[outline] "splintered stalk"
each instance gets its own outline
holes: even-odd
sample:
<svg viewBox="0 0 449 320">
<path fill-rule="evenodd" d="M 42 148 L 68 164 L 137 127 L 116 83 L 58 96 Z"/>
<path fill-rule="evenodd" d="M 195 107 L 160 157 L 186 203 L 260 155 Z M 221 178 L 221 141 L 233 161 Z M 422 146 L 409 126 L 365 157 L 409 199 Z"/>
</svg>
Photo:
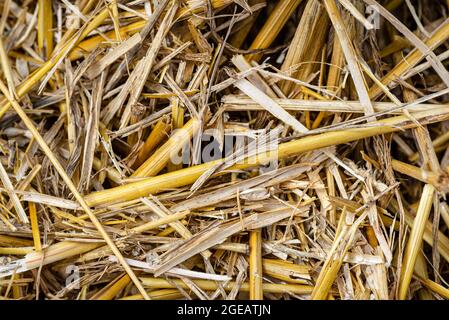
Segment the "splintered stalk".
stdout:
<svg viewBox="0 0 449 320">
<path fill-rule="evenodd" d="M 0 247 L 0 254 L 3 255 L 25 255 L 30 253 L 33 252 L 33 247 L 18 247 L 20 248 L 12 247 L 11 248 L 5 247 Z"/>
<path fill-rule="evenodd" d="M 373 26 L 372 22 L 365 18 L 365 16 L 361 14 L 355 6 L 348 0 L 338 0 L 343 7 L 349 11 L 354 18 L 364 25 L 365 29 L 370 30 L 374 29 L 374 24 Z"/>
<path fill-rule="evenodd" d="M 283 159 L 287 157 L 309 151 L 362 139 L 373 136 L 394 132 L 403 129 L 416 127 L 418 125 L 414 121 L 410 121 L 406 116 L 398 116 L 387 119 L 376 121 L 371 123 L 367 126 L 359 128 L 354 128 L 337 131 L 327 132 L 312 136 L 308 136 L 292 141 L 279 144 L 277 152 L 271 151 L 249 158 L 243 163 L 235 165 L 229 169 L 242 169 L 256 166 L 262 163 L 267 163 L 272 159 Z M 85 197 L 86 202 L 92 206 L 121 202 L 135 199 L 160 192 L 167 189 L 180 187 L 194 183 L 203 173 L 224 161 L 222 158 L 218 160 L 213 161 L 172 172 L 141 180 L 106 190 L 94 192 Z M 449 118 L 449 111 L 446 107 L 422 112 L 418 112 L 414 114 L 415 120 L 429 123 L 442 121 Z"/>
<path fill-rule="evenodd" d="M 154 176 L 160 172 L 165 167 L 169 161 L 178 155 L 179 151 L 183 149 L 184 147 L 198 131 L 200 128 L 200 122 L 197 118 L 192 118 L 185 124 L 183 128 L 176 130 L 166 143 L 165 143 L 149 158 L 131 175 L 132 178 L 145 177 L 149 177 Z"/>
<path fill-rule="evenodd" d="M 431 210 L 434 197 L 435 189 L 431 184 L 425 184 L 419 205 L 408 240 L 402 264 L 401 275 L 399 283 L 399 289 L 398 298 L 402 300 L 406 299 L 408 293 L 408 289 L 410 284 L 418 253 L 421 248 L 426 224 Z"/>
<path fill-rule="evenodd" d="M 133 281 L 137 288 L 144 298 L 149 299 L 149 298 L 146 292 L 132 270 L 129 266 L 116 246 L 107 233 L 98 219 L 92 211 L 67 174 L 64 169 L 43 138 L 31 120 L 16 101 L 9 94 L 7 89 L 1 80 L 0 83 L 0 89 L 8 100 L 29 131 L 31 132 L 34 138 L 55 168 L 59 174 L 88 216 L 119 261 L 125 270 Z"/>
<path fill-rule="evenodd" d="M 2 277 L 10 275 L 14 272 L 18 274 L 27 271 L 59 261 L 90 251 L 102 245 L 101 243 L 83 243 L 67 241 L 63 241 L 52 245 L 39 252 L 33 251 L 31 246 L 31 253 L 27 254 L 23 259 L 19 260 L 17 264 L 18 268 L 14 270 L 9 270 L 4 274 L 0 273 Z"/>
<path fill-rule="evenodd" d="M 439 251 L 441 255 L 445 260 L 449 262 L 449 238 L 440 231 L 438 233 L 438 241 L 435 245 L 433 236 L 432 225 L 430 222 L 426 222 L 425 227 L 423 238 L 425 242 L 434 247 Z M 345 207 L 349 208 L 354 212 L 362 207 L 355 202 L 350 200 L 333 197 L 332 202 L 341 207 Z M 399 230 L 399 224 L 395 220 L 383 214 L 380 216 L 385 226 L 392 227 L 397 231 Z M 414 217 L 410 213 L 406 212 L 405 213 L 404 219 L 407 225 L 411 228 L 414 223 Z M 378 210 L 382 210 L 382 209 L 378 207 Z"/>
<path fill-rule="evenodd" d="M 234 85 L 265 109 L 277 118 L 289 125 L 296 131 L 300 133 L 304 133 L 307 132 L 307 128 L 303 125 L 294 117 L 287 112 L 272 99 L 261 90 L 259 89 L 246 79 L 241 79 L 234 83 Z"/>
<path fill-rule="evenodd" d="M 302 264 L 293 263 L 281 260 L 269 259 L 263 259 L 262 262 L 263 273 L 277 279 L 290 283 L 302 284 L 306 284 L 308 280 L 312 280 L 309 274 L 309 269 L 306 265 Z"/>
<path fill-rule="evenodd" d="M 449 131 L 440 135 L 432 141 L 432 145 L 435 149 L 436 148 L 443 146 L 448 140 L 449 142 Z M 419 154 L 420 153 L 416 152 L 408 159 L 411 161 L 417 161 L 419 158 Z"/>
<path fill-rule="evenodd" d="M 288 20 L 291 15 L 296 9 L 303 0 L 279 0 L 276 6 L 252 43 L 249 50 L 260 49 L 265 49 L 269 47 L 273 42 L 280 32 Z M 258 61 L 262 56 L 262 54 L 252 54 L 247 57 L 247 60 L 254 60 Z"/>
<path fill-rule="evenodd" d="M 250 248 L 249 267 L 249 282 L 250 290 L 249 292 L 250 300 L 263 300 L 263 289 L 262 266 L 262 233 L 260 229 L 255 229 L 257 230 L 250 231 L 250 235 L 249 244 Z"/>
<path fill-rule="evenodd" d="M 316 37 L 308 37 L 318 28 L 322 28 L 324 27 L 318 24 L 323 12 L 323 5 L 318 1 L 308 1 L 305 7 L 295 33 L 284 61 L 281 67 L 281 70 L 289 73 L 290 68 L 297 68 L 299 63 L 303 62 L 309 47 L 320 47 Z M 289 81 L 282 82 L 281 88 L 285 95 L 289 95 L 293 88 L 297 86 L 297 85 Z M 291 75 L 298 79 L 296 74 L 300 71 L 299 70 Z M 304 78 L 300 76 L 299 80 L 304 80 Z"/>
</svg>

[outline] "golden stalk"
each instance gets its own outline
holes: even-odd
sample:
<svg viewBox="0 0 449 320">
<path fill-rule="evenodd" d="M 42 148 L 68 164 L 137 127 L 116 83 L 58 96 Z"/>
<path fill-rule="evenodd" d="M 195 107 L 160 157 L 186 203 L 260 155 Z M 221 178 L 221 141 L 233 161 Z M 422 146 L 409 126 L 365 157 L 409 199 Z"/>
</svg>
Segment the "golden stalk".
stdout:
<svg viewBox="0 0 449 320">
<path fill-rule="evenodd" d="M 447 179 L 444 178 L 444 175 L 441 175 L 432 171 L 425 170 L 415 166 L 399 161 L 395 159 L 392 159 L 392 168 L 396 171 L 428 184 L 432 185 L 437 189 L 445 192 L 449 190 Z"/>
<path fill-rule="evenodd" d="M 29 220 L 21 203 L 16 193 L 15 192 L 14 187 L 2 163 L 0 161 L 0 180 L 2 181 L 3 185 L 6 189 L 13 204 L 20 221 L 27 224 L 29 223 Z"/>
<path fill-rule="evenodd" d="M 116 246 L 104 229 L 102 225 L 90 208 L 73 183 L 56 157 L 48 146 L 31 120 L 26 114 L 18 103 L 9 94 L 7 89 L 1 80 L 0 82 L 0 89 L 8 100 L 25 125 L 32 134 L 34 138 L 53 165 L 61 177 L 73 194 L 81 206 L 88 215 L 90 219 L 100 233 L 103 238 L 110 247 L 113 252 L 138 289 L 141 294 L 147 299 L 150 299 L 132 270 L 129 266 Z"/>
<path fill-rule="evenodd" d="M 9 58 L 4 46 L 3 40 L 0 34 L 0 61 L 3 72 L 6 79 L 10 95 L 15 96 L 16 95 L 15 90 L 15 86 L 13 77 L 11 67 L 9 63 Z"/>
<path fill-rule="evenodd" d="M 230 39 L 229 43 L 233 46 L 239 49 L 246 39 L 248 35 L 255 23 L 261 11 L 262 10 L 259 10 L 255 12 L 252 12 L 250 17 L 246 19 L 246 21 L 241 23 L 245 25 L 244 26 L 238 29 L 238 31 L 233 34 L 230 38 Z M 250 0 L 249 5 L 251 5 L 264 4 L 265 0 Z"/>
<path fill-rule="evenodd" d="M 131 281 L 130 277 L 126 274 L 121 274 L 121 275 L 111 282 L 106 286 L 90 298 L 89 300 L 113 300 L 121 290 L 122 291 Z"/>
<path fill-rule="evenodd" d="M 107 167 L 105 168 L 102 164 L 101 160 L 97 158 L 94 158 L 93 161 L 93 168 L 98 171 L 103 170 L 107 171 L 106 172 L 107 177 L 112 181 L 117 184 L 122 184 L 122 178 L 120 174 L 115 168 L 111 167 Z"/>
<path fill-rule="evenodd" d="M 401 275 L 399 283 L 399 287 L 398 298 L 402 300 L 406 299 L 418 253 L 421 248 L 425 227 L 427 221 L 431 211 L 435 190 L 435 189 L 431 184 L 426 184 L 424 188 L 416 215 L 411 230 L 405 251 L 405 253 L 402 264 Z"/>
<path fill-rule="evenodd" d="M 263 283 L 263 291 L 270 293 L 288 293 L 288 292 L 296 294 L 306 295 L 312 292 L 313 287 L 308 285 L 288 284 Z M 141 277 L 142 282 L 145 287 L 155 288 L 162 289 L 174 288 L 174 285 L 166 280 L 161 278 L 145 277 Z M 200 289 L 209 291 L 213 291 L 218 289 L 218 285 L 216 281 L 206 280 L 192 280 Z M 184 289 L 190 289 L 182 280 L 172 279 L 173 282 L 178 286 Z M 231 281 L 232 282 L 222 283 L 224 290 L 229 291 L 234 287 L 236 283 Z M 240 288 L 241 291 L 248 292 L 250 288 L 249 282 L 243 282 Z"/>
<path fill-rule="evenodd" d="M 198 131 L 200 128 L 200 122 L 198 119 L 192 118 L 180 129 L 174 132 L 172 136 L 150 157 L 131 175 L 131 178 L 151 177 L 157 175 L 167 164 L 167 163 L 177 155 Z"/>
<path fill-rule="evenodd" d="M 38 31 L 37 35 L 38 41 L 38 47 L 42 52 L 45 45 L 45 55 L 48 59 L 51 55 L 53 50 L 53 35 L 52 31 L 53 25 L 53 15 L 52 0 L 38 0 Z"/>
<path fill-rule="evenodd" d="M 132 228 L 129 232 L 133 234 L 137 233 L 140 233 L 158 228 L 160 226 L 181 220 L 185 217 L 190 214 L 190 211 L 181 211 L 173 214 L 162 217 L 161 218 L 154 221 L 148 222 L 141 225 L 137 227 Z M 127 234 L 127 232 L 123 232 L 123 236 Z"/>
<path fill-rule="evenodd" d="M 235 165 L 229 169 L 242 169 L 256 166 L 261 163 L 266 163 L 273 158 L 282 159 L 305 152 L 366 138 L 372 136 L 394 132 L 403 129 L 416 127 L 416 123 L 411 121 L 405 116 L 390 117 L 391 118 L 370 123 L 369 126 L 322 133 L 314 136 L 308 136 L 292 141 L 280 144 L 276 151 L 270 151 L 247 159 L 244 163 Z M 194 183 L 203 173 L 224 161 L 220 158 L 219 160 L 208 162 L 204 164 L 194 166 L 173 172 L 144 179 L 124 185 L 102 191 L 94 192 L 85 197 L 86 202 L 92 206 L 121 202 L 135 199 L 160 192 L 166 189 L 180 187 Z M 449 118 L 449 112 L 446 108 L 442 108 L 424 112 L 418 112 L 414 115 L 415 119 L 428 122 L 440 121 Z"/>
<path fill-rule="evenodd" d="M 255 229 L 257 230 L 250 231 L 250 235 L 249 244 L 250 248 L 249 265 L 249 296 L 250 300 L 263 300 L 263 289 L 262 266 L 262 231 L 259 229 Z"/>
<path fill-rule="evenodd" d="M 360 101 L 365 110 L 365 114 L 375 113 L 366 87 L 366 82 L 364 77 L 357 57 L 357 53 L 350 39 L 343 20 L 334 0 L 324 0 L 324 3 L 337 35 L 343 52 L 358 95 Z"/>
<path fill-rule="evenodd" d="M 25 255 L 29 253 L 33 252 L 33 247 L 26 247 L 22 248 L 12 247 L 0 247 L 0 254 L 5 255 Z"/>
<path fill-rule="evenodd" d="M 379 52 L 379 57 L 383 58 L 388 57 L 388 56 L 398 52 L 401 50 L 410 46 L 410 42 L 404 38 L 396 35 L 393 38 L 392 42 L 386 46 L 380 51 Z"/>
<path fill-rule="evenodd" d="M 271 13 L 269 17 L 260 31 L 250 46 L 250 50 L 259 49 L 265 49 L 269 47 L 273 42 L 288 20 L 291 15 L 296 9 L 303 0 L 279 0 L 276 6 Z M 253 54 L 246 57 L 248 61 L 254 60 L 258 61 L 262 56 L 262 54 Z"/>
<path fill-rule="evenodd" d="M 166 118 L 162 118 L 162 119 L 158 121 L 152 130 L 150 134 L 144 143 L 140 148 L 138 155 L 133 165 L 134 168 L 137 168 L 145 162 L 149 157 L 150 153 L 168 136 L 171 127 Z"/>
<path fill-rule="evenodd" d="M 309 274 L 309 267 L 304 264 L 297 264 L 297 263 L 280 260 L 271 259 L 267 259 L 263 258 L 262 263 L 263 273 L 268 275 L 271 277 L 290 283 L 302 284 L 306 284 L 311 278 Z"/>
<path fill-rule="evenodd" d="M 414 273 L 423 279 L 428 279 L 428 272 L 427 268 L 426 259 L 423 253 L 421 248 L 416 260 L 414 271 Z M 428 290 L 424 288 L 418 292 L 418 297 L 419 295 L 420 300 L 433 300 L 429 290 Z"/>
<path fill-rule="evenodd" d="M 33 242 L 32 241 L 28 239 L 20 238 L 4 235 L 0 235 L 0 245 L 3 246 L 32 246 L 33 244 Z"/>
<path fill-rule="evenodd" d="M 345 219 L 346 219 L 345 209 L 341 215 L 333 244 L 328 254 L 325 262 L 321 270 L 312 293 L 311 298 L 313 300 L 324 300 L 328 298 L 330 290 L 336 278 L 342 264 L 344 257 L 348 251 L 354 237 L 357 223 L 350 226 L 346 225 Z M 360 224 L 361 220 L 359 217 L 359 221 Z"/>
</svg>

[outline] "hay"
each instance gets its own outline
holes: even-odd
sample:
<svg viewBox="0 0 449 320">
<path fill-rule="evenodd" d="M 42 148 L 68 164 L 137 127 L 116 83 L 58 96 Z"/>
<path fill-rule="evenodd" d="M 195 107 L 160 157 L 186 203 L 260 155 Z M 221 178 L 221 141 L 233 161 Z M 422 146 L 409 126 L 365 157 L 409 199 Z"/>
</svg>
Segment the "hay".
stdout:
<svg viewBox="0 0 449 320">
<path fill-rule="evenodd" d="M 445 199 L 449 189 L 449 74 L 447 70 L 449 27 L 446 1 L 304 0 L 172 0 L 142 1 L 46 0 L 26 1 L 4 0 L 0 5 L 0 298 L 24 300 L 43 299 L 204 299 L 317 299 L 449 299 L 449 205 Z"/>
</svg>

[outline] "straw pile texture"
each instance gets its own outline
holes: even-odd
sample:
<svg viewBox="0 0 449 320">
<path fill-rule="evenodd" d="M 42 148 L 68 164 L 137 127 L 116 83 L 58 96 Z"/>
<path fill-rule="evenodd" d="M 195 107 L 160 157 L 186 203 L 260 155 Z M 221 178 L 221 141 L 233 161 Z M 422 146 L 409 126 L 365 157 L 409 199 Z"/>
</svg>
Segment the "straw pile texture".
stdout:
<svg viewBox="0 0 449 320">
<path fill-rule="evenodd" d="M 1 0 L 0 5 L 0 298 L 24 300 L 43 299 L 202 299 L 401 300 L 408 299 L 437 300 L 449 298 L 449 150 L 449 0 L 233 0 Z"/>
</svg>

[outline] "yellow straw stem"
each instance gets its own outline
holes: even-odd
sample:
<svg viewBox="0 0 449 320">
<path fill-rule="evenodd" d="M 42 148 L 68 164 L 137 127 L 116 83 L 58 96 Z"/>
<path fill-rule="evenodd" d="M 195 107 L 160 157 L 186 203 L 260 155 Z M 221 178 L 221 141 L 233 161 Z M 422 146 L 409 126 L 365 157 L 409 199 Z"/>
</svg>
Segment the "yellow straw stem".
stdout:
<svg viewBox="0 0 449 320">
<path fill-rule="evenodd" d="M 263 289 L 262 266 L 262 233 L 260 229 L 250 231 L 249 248 L 250 246 L 249 269 L 249 282 L 250 290 L 249 292 L 250 300 L 263 300 Z"/>
<path fill-rule="evenodd" d="M 241 169 L 256 166 L 262 163 L 267 163 L 273 159 L 282 159 L 294 155 L 309 151 L 362 139 L 373 136 L 399 131 L 402 123 L 402 128 L 411 128 L 416 127 L 416 123 L 411 121 L 405 116 L 399 116 L 370 123 L 370 126 L 323 133 L 313 136 L 308 136 L 292 141 L 280 144 L 277 150 L 264 153 L 254 157 L 250 157 L 245 163 L 232 166 L 230 169 Z M 160 192 L 167 189 L 180 187 L 194 183 L 203 173 L 215 166 L 223 162 L 223 158 L 218 160 L 153 177 L 106 190 L 91 193 L 85 197 L 86 202 L 91 206 L 114 203 L 132 200 Z M 426 112 L 419 112 L 414 114 L 415 119 L 419 120 L 423 120 L 427 118 L 426 122 L 440 121 L 449 118 L 449 111 L 445 108 L 441 108 Z"/>
<path fill-rule="evenodd" d="M 434 197 L 435 189 L 432 185 L 426 184 L 424 188 L 416 215 L 411 230 L 402 265 L 400 281 L 399 282 L 399 299 L 404 300 L 407 298 L 408 290 L 410 284 L 419 250 L 421 249 L 426 223 L 430 214 Z"/>
<path fill-rule="evenodd" d="M 38 31 L 37 35 L 38 41 L 38 49 L 42 52 L 45 45 L 45 54 L 48 59 L 51 55 L 53 50 L 53 35 L 52 31 L 53 25 L 53 15 L 52 0 L 38 0 Z"/>
<path fill-rule="evenodd" d="M 61 41 L 57 53 L 51 59 L 44 63 L 35 71 L 24 80 L 16 89 L 16 93 L 19 98 L 23 97 L 30 90 L 51 70 L 58 61 L 69 52 L 71 48 L 71 44 L 67 36 L 66 41 Z M 85 38 L 94 30 L 103 23 L 108 16 L 108 10 L 104 9 L 95 17 L 91 21 L 83 30 L 82 34 L 75 40 L 75 45 L 81 42 Z M 0 119 L 8 111 L 12 104 L 6 98 L 0 99 Z"/>
<path fill-rule="evenodd" d="M 137 168 L 143 163 L 147 160 L 152 151 L 168 136 L 171 127 L 166 118 L 163 118 L 157 122 L 152 131 L 140 149 L 137 157 L 133 165 L 134 168 Z"/>
<path fill-rule="evenodd" d="M 84 41 L 80 42 L 77 48 L 76 48 L 70 53 L 69 58 L 71 60 L 76 60 L 81 58 L 85 56 L 89 52 L 93 51 L 100 44 L 105 41 L 104 37 L 101 35 L 95 35 Z M 120 39 L 118 37 L 124 38 L 128 35 L 131 35 L 136 33 L 143 29 L 146 24 L 146 20 L 141 20 L 120 28 L 118 33 L 114 30 L 104 33 L 108 38 L 114 41 L 118 41 Z M 197 14 L 203 12 L 205 7 L 203 6 L 194 9 L 184 8 L 180 9 L 175 16 L 175 20 L 180 19 L 184 19 L 192 15 L 192 13 Z M 212 0 L 211 3 L 214 9 L 220 8 L 229 4 L 233 1 L 229 0 L 224 1 L 220 0 Z M 108 15 L 108 11 L 106 11 L 106 15 Z"/>
<path fill-rule="evenodd" d="M 445 299 L 449 299 L 449 289 L 448 289 L 437 283 L 429 279 L 424 279 L 426 280 L 422 280 L 422 284 L 432 291 L 436 293 Z"/>
</svg>

